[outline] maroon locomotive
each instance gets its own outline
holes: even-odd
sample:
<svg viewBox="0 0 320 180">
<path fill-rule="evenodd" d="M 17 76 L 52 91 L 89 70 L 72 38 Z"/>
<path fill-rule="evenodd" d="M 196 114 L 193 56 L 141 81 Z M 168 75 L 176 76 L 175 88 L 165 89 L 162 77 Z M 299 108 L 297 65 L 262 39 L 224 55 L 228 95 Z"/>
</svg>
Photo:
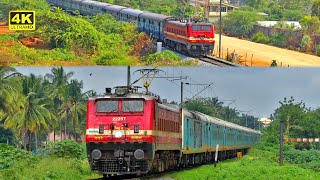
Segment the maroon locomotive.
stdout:
<svg viewBox="0 0 320 180">
<path fill-rule="evenodd" d="M 107 90 L 105 95 L 91 98 L 88 100 L 86 134 L 87 151 L 90 165 L 92 170 L 98 171 L 105 175 L 114 174 L 143 174 L 149 172 L 160 172 L 175 167 L 178 165 L 182 147 L 181 126 L 181 113 L 179 107 L 174 105 L 163 104 L 158 96 L 148 93 L 138 93 L 137 88 L 129 87 L 116 87 L 115 93 L 111 94 L 111 89 Z"/>
<path fill-rule="evenodd" d="M 164 41 L 169 47 L 193 56 L 210 55 L 213 51 L 215 42 L 214 37 L 214 28 L 213 24 L 205 23 L 183 22 L 174 20 L 170 20 L 165 23 L 164 32 Z"/>
</svg>

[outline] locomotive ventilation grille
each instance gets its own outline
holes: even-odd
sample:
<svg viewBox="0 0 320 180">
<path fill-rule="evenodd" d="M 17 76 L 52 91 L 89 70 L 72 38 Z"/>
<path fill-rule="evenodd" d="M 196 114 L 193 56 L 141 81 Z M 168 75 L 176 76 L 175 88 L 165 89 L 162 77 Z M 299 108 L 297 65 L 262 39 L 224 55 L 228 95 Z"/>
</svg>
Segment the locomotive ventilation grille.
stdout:
<svg viewBox="0 0 320 180">
<path fill-rule="evenodd" d="M 127 167 L 128 165 L 126 161 L 124 161 L 121 165 L 118 160 L 101 160 L 96 163 L 97 166 L 96 167 L 99 172 L 106 173 L 118 173 L 127 174 L 136 173 L 138 172 L 145 173 L 149 170 L 148 163 L 147 161 L 130 161 L 130 165 L 129 172 Z"/>
</svg>

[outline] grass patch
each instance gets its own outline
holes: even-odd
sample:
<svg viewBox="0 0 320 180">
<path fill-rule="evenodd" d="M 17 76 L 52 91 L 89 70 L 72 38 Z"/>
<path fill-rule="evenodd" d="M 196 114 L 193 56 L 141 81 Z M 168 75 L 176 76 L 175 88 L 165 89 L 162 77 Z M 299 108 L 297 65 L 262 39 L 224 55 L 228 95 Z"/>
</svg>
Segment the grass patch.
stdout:
<svg viewBox="0 0 320 180">
<path fill-rule="evenodd" d="M 82 144 L 71 143 L 70 141 L 64 141 L 57 143 L 56 151 L 52 152 L 52 155 L 45 155 L 40 153 L 37 155 L 32 154 L 31 152 L 15 148 L 11 146 L 4 144 L 0 144 L 0 179 L 20 179 L 24 180 L 35 179 L 80 179 L 99 178 L 99 175 L 91 172 L 87 159 L 85 158 L 84 145 Z M 63 157 L 57 157 L 62 155 L 62 151 L 64 151 L 66 155 L 63 155 Z M 69 151 L 76 155 L 71 155 L 66 152 Z M 73 158 L 66 158 L 71 157 Z"/>
<path fill-rule="evenodd" d="M 13 33 L 15 34 L 0 34 L 0 41 L 10 41 L 11 40 L 18 41 L 19 34 L 17 33 Z"/>
<path fill-rule="evenodd" d="M 12 65 L 46 65 L 47 63 L 51 63 L 55 61 L 62 62 L 68 62 L 72 63 L 77 62 L 82 62 L 82 64 L 92 64 L 92 62 L 88 61 L 85 62 L 86 58 L 78 56 L 72 54 L 72 52 L 67 50 L 68 49 L 57 48 L 50 50 L 29 48 L 23 45 L 19 42 L 18 41 L 15 43 L 11 43 L 11 45 L 9 46 L 1 45 L 0 47 L 0 51 L 3 55 L 6 54 L 6 57 L 1 57 L 3 60 L 8 59 L 8 63 Z"/>
<path fill-rule="evenodd" d="M 0 171 L 0 180 L 2 177 L 6 177 L 6 179 L 71 179 L 78 179 L 97 178 L 101 177 L 97 174 L 93 174 L 90 169 L 87 160 L 82 160 L 63 158 L 47 157 L 40 160 L 36 163 L 32 163 L 22 162 L 16 164 L 10 169 L 3 172 Z"/>
<path fill-rule="evenodd" d="M 224 179 L 289 179 L 320 179 L 320 174 L 312 170 L 302 168 L 296 165 L 289 164 L 287 163 L 283 166 L 279 166 L 278 162 L 274 161 L 275 156 L 272 152 L 259 150 L 255 149 L 256 150 L 251 150 L 249 154 L 240 159 L 236 159 L 228 160 L 218 163 L 216 168 L 212 165 L 205 165 L 191 170 L 187 170 L 167 175 L 166 177 L 170 177 L 179 180 L 191 180 Z"/>
</svg>

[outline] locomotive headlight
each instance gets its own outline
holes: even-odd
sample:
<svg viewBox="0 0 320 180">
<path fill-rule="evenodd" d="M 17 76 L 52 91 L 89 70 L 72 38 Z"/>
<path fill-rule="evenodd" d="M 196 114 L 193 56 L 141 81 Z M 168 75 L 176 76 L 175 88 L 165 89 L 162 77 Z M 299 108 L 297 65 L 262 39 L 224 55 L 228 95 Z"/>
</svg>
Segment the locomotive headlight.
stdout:
<svg viewBox="0 0 320 180">
<path fill-rule="evenodd" d="M 100 159 L 102 155 L 101 151 L 97 149 L 94 149 L 91 154 L 93 159 L 96 160 Z"/>
<path fill-rule="evenodd" d="M 121 131 L 117 130 L 118 131 L 115 131 L 113 135 L 115 136 L 113 137 L 120 138 L 123 136 L 123 135 Z"/>
<path fill-rule="evenodd" d="M 139 160 L 144 158 L 144 151 L 141 149 L 137 149 L 134 153 L 134 157 Z"/>
</svg>

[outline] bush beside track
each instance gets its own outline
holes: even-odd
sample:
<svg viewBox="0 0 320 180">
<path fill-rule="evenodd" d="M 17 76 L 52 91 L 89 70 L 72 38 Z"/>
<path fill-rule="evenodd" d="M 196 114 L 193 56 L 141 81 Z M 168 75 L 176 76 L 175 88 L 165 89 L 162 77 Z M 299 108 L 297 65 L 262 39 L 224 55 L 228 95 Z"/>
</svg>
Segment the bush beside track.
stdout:
<svg viewBox="0 0 320 180">
<path fill-rule="evenodd" d="M 50 144 L 49 148 L 40 150 L 36 155 L 28 151 L 18 149 L 8 145 L 4 144 L 0 144 L 0 179 L 78 179 L 99 178 L 100 176 L 91 172 L 86 158 L 85 157 L 85 145 L 66 140 L 67 141 L 57 142 L 54 149 Z"/>
</svg>

